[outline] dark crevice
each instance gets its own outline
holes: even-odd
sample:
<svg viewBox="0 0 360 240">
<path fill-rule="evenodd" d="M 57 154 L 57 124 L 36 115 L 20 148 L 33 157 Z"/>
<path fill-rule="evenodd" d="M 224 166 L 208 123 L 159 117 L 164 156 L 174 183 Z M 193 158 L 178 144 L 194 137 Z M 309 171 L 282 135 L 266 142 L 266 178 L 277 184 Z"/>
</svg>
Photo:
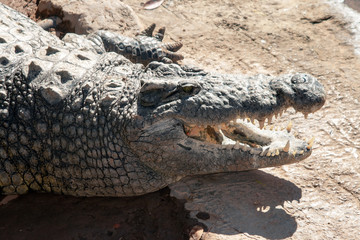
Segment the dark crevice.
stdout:
<svg viewBox="0 0 360 240">
<path fill-rule="evenodd" d="M 60 76 L 61 80 L 61 83 L 65 83 L 69 81 L 73 80 L 73 78 L 71 74 L 67 71 L 59 71 L 55 73 L 59 76 Z"/>
<path fill-rule="evenodd" d="M 41 73 L 42 69 L 41 67 L 37 65 L 33 62 L 31 62 L 29 66 L 29 70 L 28 77 L 29 82 L 31 82 L 33 80 Z"/>
<path fill-rule="evenodd" d="M 37 9 L 36 14 L 36 18 L 40 20 L 49 19 L 58 17 L 61 21 L 60 23 L 55 25 L 53 28 L 61 40 L 66 34 L 67 33 L 75 33 L 75 30 L 70 21 L 63 21 L 64 15 L 62 8 L 54 5 L 55 4 L 50 3 L 50 6 L 47 6 L 43 11 L 39 11 L 39 8 Z M 39 5 L 38 2 L 40 2 L 39 0 L 36 5 Z"/>
<path fill-rule="evenodd" d="M 55 54 L 59 52 L 60 51 L 56 49 L 49 46 L 46 50 L 46 54 L 47 56 Z"/>
<path fill-rule="evenodd" d="M 81 60 L 88 60 L 90 59 L 82 55 L 79 54 L 75 56 L 77 57 L 77 58 Z"/>
<path fill-rule="evenodd" d="M 177 145 L 188 151 L 192 150 L 191 149 L 191 147 L 188 147 L 183 145 L 179 143 Z"/>
<path fill-rule="evenodd" d="M 310 23 L 315 25 L 316 24 L 317 24 L 330 20 L 334 18 L 332 15 L 327 15 L 325 16 L 320 18 L 314 19 L 305 18 L 301 18 L 301 20 L 304 20 L 310 22 Z"/>
<path fill-rule="evenodd" d="M 15 46 L 15 53 L 17 54 L 23 52 L 25 51 L 20 47 L 18 46 Z"/>
<path fill-rule="evenodd" d="M 5 57 L 1 57 L 0 60 L 0 64 L 4 66 L 7 66 L 5 65 L 9 64 L 10 61 L 8 61 L 10 60 Z"/>
</svg>

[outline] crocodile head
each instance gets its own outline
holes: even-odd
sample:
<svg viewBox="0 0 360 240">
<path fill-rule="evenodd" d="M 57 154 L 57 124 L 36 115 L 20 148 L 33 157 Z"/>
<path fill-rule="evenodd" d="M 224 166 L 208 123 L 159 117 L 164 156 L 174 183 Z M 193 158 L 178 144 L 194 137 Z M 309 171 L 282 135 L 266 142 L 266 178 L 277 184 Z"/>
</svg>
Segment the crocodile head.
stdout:
<svg viewBox="0 0 360 240">
<path fill-rule="evenodd" d="M 137 117 L 141 131 L 130 141 L 144 163 L 162 173 L 178 179 L 186 175 L 248 170 L 258 168 L 275 166 L 297 162 L 310 156 L 314 139 L 304 141 L 297 138 L 291 133 L 291 123 L 282 130 L 276 130 L 270 127 L 264 128 L 265 122 L 271 123 L 273 116 L 278 117 L 287 109 L 291 107 L 307 116 L 321 108 L 325 101 L 325 92 L 323 87 L 313 76 L 306 74 L 292 74 L 275 78 L 270 76 L 260 75 L 253 77 L 245 77 L 241 75 L 212 75 L 182 78 L 177 77 L 169 78 L 150 78 L 142 82 L 137 104 Z"/>
</svg>

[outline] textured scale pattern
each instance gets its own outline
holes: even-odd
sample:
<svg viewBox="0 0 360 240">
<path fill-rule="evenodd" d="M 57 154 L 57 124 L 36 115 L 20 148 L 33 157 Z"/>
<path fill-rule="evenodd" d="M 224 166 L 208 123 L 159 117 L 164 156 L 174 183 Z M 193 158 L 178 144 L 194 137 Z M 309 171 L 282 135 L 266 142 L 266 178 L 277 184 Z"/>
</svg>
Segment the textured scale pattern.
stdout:
<svg viewBox="0 0 360 240">
<path fill-rule="evenodd" d="M 111 53 L 98 57 L 95 50 L 89 51 L 76 50 L 84 40 L 78 41 L 77 36 L 71 34 L 65 37 L 65 43 L 44 31 L 26 31 L 25 28 L 34 29 L 35 25 L 19 14 L 14 14 L 12 10 L 7 10 L 0 26 L 0 49 L 1 55 L 0 84 L 0 190 L 6 194 L 17 193 L 22 194 L 32 190 L 77 195 L 125 196 L 142 194 L 151 189 L 163 188 L 156 180 L 161 178 L 136 161 L 132 161 L 132 154 L 124 148 L 122 132 L 120 126 L 131 116 L 131 102 L 134 101 L 139 82 L 126 79 L 132 74 L 133 65 L 122 57 Z M 47 83 L 48 78 L 54 79 Z"/>
<path fill-rule="evenodd" d="M 130 60 L 135 63 L 142 63 L 145 65 L 152 61 L 159 61 L 169 63 L 184 59 L 181 54 L 175 53 L 182 47 L 182 43 L 178 42 L 170 43 L 163 43 L 162 41 L 164 37 L 165 31 L 164 27 L 159 29 L 158 33 L 153 36 L 153 32 L 155 28 L 155 24 L 152 24 L 146 29 L 134 38 L 118 35 L 114 33 L 106 31 L 98 31 L 88 37 L 92 40 L 98 45 L 102 45 L 107 52 L 112 51 L 121 54 L 126 57 Z"/>
</svg>

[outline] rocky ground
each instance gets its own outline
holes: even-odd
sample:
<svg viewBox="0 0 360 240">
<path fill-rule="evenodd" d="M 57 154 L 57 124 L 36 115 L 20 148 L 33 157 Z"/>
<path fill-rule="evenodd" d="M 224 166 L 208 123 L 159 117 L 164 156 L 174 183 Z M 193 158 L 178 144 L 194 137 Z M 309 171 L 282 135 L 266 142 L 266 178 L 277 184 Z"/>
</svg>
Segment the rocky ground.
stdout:
<svg viewBox="0 0 360 240">
<path fill-rule="evenodd" d="M 266 73 L 275 75 L 292 72 L 308 72 L 315 76 L 324 84 L 328 94 L 325 106 L 306 120 L 302 115 L 290 110 L 275 122 L 277 126 L 285 126 L 290 119 L 299 135 L 308 138 L 316 136 L 316 145 L 312 156 L 298 164 L 249 172 L 188 178 L 171 186 L 171 195 L 178 198 L 169 197 L 169 190 L 130 199 L 111 199 L 105 198 L 89 199 L 37 194 L 22 196 L 0 207 L 0 239 L 116 239 L 189 239 L 189 231 L 196 221 L 205 229 L 201 239 L 357 239 L 360 226 L 360 121 L 360 57 L 354 53 L 360 46 L 359 38 L 354 33 L 356 25 L 349 23 L 348 12 L 346 19 L 338 9 L 344 10 L 339 1 L 293 0 L 283 1 L 275 0 L 166 0 L 161 7 L 151 11 L 143 10 L 139 1 L 123 0 L 138 16 L 131 19 L 133 28 L 125 31 L 134 31 L 153 22 L 167 27 L 166 41 L 180 40 L 185 44 L 181 51 L 185 57 L 183 63 L 196 65 L 210 71 L 251 74 Z M 38 1 L 11 0 L 0 0 L 15 7 L 36 20 L 45 16 L 40 13 L 36 14 Z M 104 2 L 99 0 L 106 11 L 101 19 L 93 18 L 93 25 L 108 21 L 124 25 L 121 19 L 111 18 L 111 11 Z M 89 23 L 83 23 L 77 31 L 92 31 Z M 348 0 L 348 5 L 360 6 L 358 0 Z M 67 8 L 76 1 L 64 1 Z M 92 21 L 80 15 L 79 21 Z M 118 28 L 105 23 L 102 27 Z M 68 30 L 76 31 L 75 27 L 68 26 Z M 63 17 L 74 15 L 63 13 Z M 116 31 L 124 32 L 120 27 Z M 95 12 L 97 17 L 102 13 Z"/>
</svg>

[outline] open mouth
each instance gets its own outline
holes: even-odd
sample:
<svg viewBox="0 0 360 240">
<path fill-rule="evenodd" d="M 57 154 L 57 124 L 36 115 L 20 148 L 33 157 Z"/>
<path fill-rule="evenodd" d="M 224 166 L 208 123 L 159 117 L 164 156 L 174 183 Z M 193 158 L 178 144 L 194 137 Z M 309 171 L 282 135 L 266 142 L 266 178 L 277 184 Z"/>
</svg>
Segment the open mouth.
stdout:
<svg viewBox="0 0 360 240">
<path fill-rule="evenodd" d="M 296 138 L 291 132 L 292 125 L 291 121 L 286 127 L 281 129 L 271 126 L 264 128 L 263 127 L 259 128 L 248 119 L 235 119 L 227 123 L 223 123 L 215 126 L 215 125 L 200 126 L 196 125 L 184 124 L 184 131 L 187 136 L 194 139 L 211 144 L 215 144 L 228 149 L 233 149 L 237 150 L 248 151 L 252 154 L 263 156 L 277 156 L 285 153 L 295 155 L 293 156 L 302 155 L 311 151 L 315 139 L 313 138 L 306 142 Z"/>
</svg>

